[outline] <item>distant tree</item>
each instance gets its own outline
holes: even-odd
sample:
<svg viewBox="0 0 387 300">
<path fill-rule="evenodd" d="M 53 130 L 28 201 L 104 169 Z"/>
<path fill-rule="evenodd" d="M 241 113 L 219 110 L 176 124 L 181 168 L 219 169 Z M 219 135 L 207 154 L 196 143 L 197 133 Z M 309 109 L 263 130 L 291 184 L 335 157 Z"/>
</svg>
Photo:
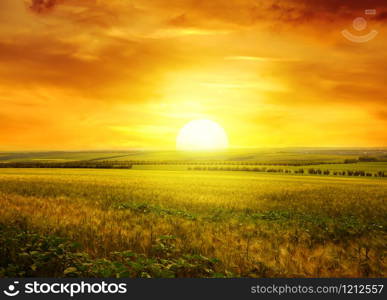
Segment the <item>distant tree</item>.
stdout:
<svg viewBox="0 0 387 300">
<path fill-rule="evenodd" d="M 359 157 L 358 160 L 360 162 L 373 162 L 377 161 L 377 158 L 376 157 L 364 156 L 363 157 Z"/>
<path fill-rule="evenodd" d="M 359 161 L 355 159 L 345 159 L 344 162 L 346 164 L 356 163 Z"/>
</svg>

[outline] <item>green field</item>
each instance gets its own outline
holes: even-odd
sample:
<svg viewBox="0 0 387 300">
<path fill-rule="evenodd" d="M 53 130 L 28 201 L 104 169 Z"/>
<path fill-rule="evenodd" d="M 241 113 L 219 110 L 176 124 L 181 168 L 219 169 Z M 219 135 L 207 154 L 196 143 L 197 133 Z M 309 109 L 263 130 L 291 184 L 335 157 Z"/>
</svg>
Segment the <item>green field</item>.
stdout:
<svg viewBox="0 0 387 300">
<path fill-rule="evenodd" d="M 332 173 L 329 175 L 333 175 L 333 172 L 338 171 L 362 171 L 369 172 L 375 174 L 381 171 L 387 173 L 387 162 L 358 162 L 360 163 L 346 164 L 328 164 L 330 163 L 302 166 L 281 166 L 268 164 L 262 165 L 267 169 L 277 169 L 281 168 L 284 170 L 292 171 L 292 173 L 299 170 L 299 169 L 303 168 L 306 174 L 304 175 L 308 175 L 307 173 L 308 169 L 313 169 L 328 170 Z M 216 166 L 219 170 L 231 168 L 234 166 L 237 168 L 234 170 L 247 171 L 253 171 L 257 166 L 253 165 L 239 164 L 234 165 L 226 164 L 219 163 L 215 165 L 209 164 L 201 164 L 199 163 L 194 165 L 190 164 L 157 164 L 159 165 L 151 164 L 134 164 L 132 168 L 136 170 L 165 170 L 172 171 L 193 170 L 197 167 L 207 169 L 212 166 Z"/>
<path fill-rule="evenodd" d="M 184 165 L 139 165 L 129 170 L 0 168 L 0 238 L 1 250 L 0 276 L 81 276 L 182 277 L 296 277 L 367 277 L 386 277 L 387 180 L 383 178 L 318 176 L 258 173 L 250 172 L 191 171 Z M 378 170 L 386 165 L 382 163 L 364 163 L 363 167 Z M 351 168 L 351 164 L 330 165 L 330 167 Z"/>
<path fill-rule="evenodd" d="M 197 151 L 191 152 L 167 151 L 163 150 L 153 151 L 138 150 L 126 151 L 77 151 L 67 152 L 63 151 L 51 152 L 0 152 L 0 162 L 48 161 L 47 162 L 55 161 L 105 160 L 120 161 L 154 161 L 158 162 L 179 161 L 187 161 L 191 162 L 200 161 L 216 161 L 239 162 L 276 163 L 293 163 L 297 162 L 314 163 L 322 162 L 327 163 L 340 163 L 347 159 L 355 159 L 361 156 L 370 156 L 387 160 L 387 149 L 345 149 L 315 148 L 285 148 L 281 149 L 233 149 L 222 151 L 212 151 L 203 152 Z"/>
<path fill-rule="evenodd" d="M 103 152 L 93 151 L 89 152 L 85 151 L 73 152 L 66 152 L 59 151 L 55 152 L 17 152 L 5 153 L 7 152 L 0 153 L 0 162 L 14 162 L 37 161 L 55 162 L 72 161 L 86 160 L 99 159 L 117 159 L 120 157 L 128 155 L 128 152 Z"/>
</svg>

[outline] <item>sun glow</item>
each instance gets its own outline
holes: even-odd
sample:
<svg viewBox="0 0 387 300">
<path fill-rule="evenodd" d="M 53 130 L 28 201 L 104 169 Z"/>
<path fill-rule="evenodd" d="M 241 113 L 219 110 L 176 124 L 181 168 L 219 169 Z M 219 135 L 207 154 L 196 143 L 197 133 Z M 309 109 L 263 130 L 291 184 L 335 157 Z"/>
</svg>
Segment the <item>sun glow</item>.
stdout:
<svg viewBox="0 0 387 300">
<path fill-rule="evenodd" d="M 228 148 L 228 140 L 227 135 L 224 129 L 217 123 L 213 121 L 209 120 L 193 120 L 185 125 L 180 131 L 177 137 L 176 142 L 176 146 L 177 150 L 191 151 L 194 150 L 220 150 Z"/>
</svg>

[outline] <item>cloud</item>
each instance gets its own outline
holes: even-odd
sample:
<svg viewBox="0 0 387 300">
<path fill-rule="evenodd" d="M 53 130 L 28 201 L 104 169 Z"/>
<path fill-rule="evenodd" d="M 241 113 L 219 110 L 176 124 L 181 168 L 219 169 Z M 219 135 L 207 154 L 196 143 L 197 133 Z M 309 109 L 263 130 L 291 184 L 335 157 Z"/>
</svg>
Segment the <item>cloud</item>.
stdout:
<svg viewBox="0 0 387 300">
<path fill-rule="evenodd" d="M 82 26 L 83 30 L 89 30 L 96 27 L 105 28 L 112 28 L 118 25 L 127 25 L 132 24 L 130 20 L 135 20 L 136 15 L 138 12 L 128 1 L 112 0 L 108 1 L 88 0 L 25 0 L 26 7 L 33 13 L 43 19 L 47 22 L 51 21 L 55 24 L 62 22 L 65 27 L 73 25 Z"/>
<path fill-rule="evenodd" d="M 208 1 L 200 0 L 188 0 L 184 1 L 174 0 L 154 0 L 144 1 L 134 0 L 130 2 L 116 0 L 106 1 L 84 0 L 25 0 L 29 9 L 38 14 L 46 14 L 52 12 L 59 16 L 64 16 L 75 21 L 104 26 L 126 23 L 135 16 L 141 15 L 144 21 L 148 19 L 146 15 L 150 16 L 167 26 L 183 28 L 213 28 L 241 26 L 247 27 L 266 22 L 284 23 L 310 26 L 314 22 L 329 24 L 342 22 L 364 14 L 365 9 L 376 9 L 378 13 L 375 20 L 383 20 L 387 10 L 387 3 L 383 0 L 371 0 L 366 2 L 359 0 L 355 0 L 348 3 L 341 0 L 317 0 L 313 1 L 303 0 L 231 0 L 227 1 L 219 0 Z"/>
<path fill-rule="evenodd" d="M 55 143 L 55 131 L 59 131 L 65 145 L 66 141 L 74 147 L 82 141 L 91 145 L 103 137 L 113 146 L 115 141 L 127 139 L 129 143 L 153 141 L 151 135 L 164 136 L 154 128 L 162 126 L 174 133 L 174 119 L 183 120 L 198 116 L 230 119 L 230 126 L 237 132 L 245 131 L 244 120 L 251 120 L 244 141 L 255 141 L 256 132 L 262 127 L 273 128 L 291 123 L 300 133 L 310 122 L 310 127 L 319 130 L 319 112 L 326 108 L 326 115 L 330 114 L 329 107 L 338 111 L 327 121 L 337 125 L 349 109 L 357 112 L 345 118 L 349 123 L 357 124 L 361 111 L 374 112 L 376 107 L 384 107 L 387 101 L 384 80 L 387 68 L 385 57 L 387 44 L 383 38 L 387 5 L 387 1 L 297 0 L 168 0 L 108 0 L 30 0 L 26 1 L 0 0 L 0 17 L 4 22 L 0 29 L 0 93 L 2 125 L 9 133 L 0 132 L 0 138 L 20 147 L 24 147 L 17 139 L 32 142 L 34 136 L 43 143 L 45 133 L 53 138 L 46 142 Z M 364 15 L 364 9 L 377 9 L 372 25 L 381 32 L 371 43 L 356 46 L 343 38 L 341 30 L 349 28 L 354 17 Z M 152 128 L 146 137 L 132 128 Z M 111 128 L 125 128 L 121 132 Z M 372 115 L 379 120 L 380 115 Z"/>
<path fill-rule="evenodd" d="M 375 114 L 377 118 L 385 122 L 387 122 L 387 112 L 386 110 L 382 110 L 375 113 Z"/>
<path fill-rule="evenodd" d="M 144 1 L 134 0 L 129 2 L 120 0 L 101 1 L 91 0 L 25 0 L 29 9 L 44 18 L 54 17 L 68 23 L 78 24 L 84 27 L 99 27 L 108 29 L 112 32 L 120 32 L 126 35 L 160 38 L 190 35 L 212 34 L 216 32 L 229 32 L 233 30 L 237 30 L 260 27 L 276 32 L 291 29 L 294 33 L 313 35 L 322 31 L 326 33 L 345 28 L 355 17 L 364 16 L 365 9 L 377 9 L 377 15 L 369 18 L 376 22 L 382 23 L 387 13 L 387 2 L 383 0 L 371 0 L 366 2 L 355 0 L 348 3 L 341 0 L 318 0 L 314 1 L 300 0 L 232 0 L 227 1 L 219 0 L 208 1 L 200 0 L 152 0 Z"/>
<path fill-rule="evenodd" d="M 60 1 L 58 0 L 27 0 L 25 1 L 29 8 L 30 9 L 34 12 L 39 14 L 48 12 L 52 10 Z"/>
<path fill-rule="evenodd" d="M 249 56 L 228 56 L 224 58 L 226 59 L 224 60 L 246 61 L 259 62 L 296 62 L 300 60 L 298 59 L 293 58 L 269 57 Z"/>
<path fill-rule="evenodd" d="M 153 6 L 159 9 L 163 7 L 170 9 L 171 13 L 175 11 L 175 16 L 169 19 L 169 25 L 180 27 L 205 26 L 237 26 L 250 27 L 260 24 L 266 24 L 279 26 L 289 24 L 300 26 L 313 26 L 313 24 L 324 24 L 325 26 L 335 24 L 341 24 L 356 17 L 364 15 L 365 9 L 376 9 L 378 13 L 375 20 L 382 19 L 387 10 L 387 2 L 383 0 L 373 0 L 365 2 L 361 0 L 347 2 L 340 0 L 318 0 L 314 1 L 304 0 L 235 0 L 223 1 L 219 0 L 209 1 L 174 1 L 156 0 L 150 2 L 149 7 Z"/>
</svg>

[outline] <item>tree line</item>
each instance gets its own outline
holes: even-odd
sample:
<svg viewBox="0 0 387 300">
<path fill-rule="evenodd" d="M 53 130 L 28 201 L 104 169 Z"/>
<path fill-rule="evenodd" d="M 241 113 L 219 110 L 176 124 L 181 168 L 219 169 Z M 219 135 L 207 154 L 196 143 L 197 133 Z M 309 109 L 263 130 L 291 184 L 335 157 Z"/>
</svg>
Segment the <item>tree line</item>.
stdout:
<svg viewBox="0 0 387 300">
<path fill-rule="evenodd" d="M 373 172 L 369 172 L 361 170 L 327 170 L 312 168 L 306 169 L 302 168 L 294 170 L 293 169 L 275 168 L 258 168 L 236 167 L 229 167 L 225 166 L 219 167 L 197 166 L 195 167 L 188 167 L 188 170 L 201 171 L 237 171 L 260 172 L 274 173 L 297 174 L 322 175 L 346 176 L 369 177 L 387 177 L 387 172 L 381 171 Z"/>
<path fill-rule="evenodd" d="M 72 162 L 16 162 L 0 163 L 0 168 L 82 168 L 103 169 L 131 169 L 133 165 L 129 164 L 114 164 L 110 162 L 96 161 L 76 161 Z"/>
</svg>

